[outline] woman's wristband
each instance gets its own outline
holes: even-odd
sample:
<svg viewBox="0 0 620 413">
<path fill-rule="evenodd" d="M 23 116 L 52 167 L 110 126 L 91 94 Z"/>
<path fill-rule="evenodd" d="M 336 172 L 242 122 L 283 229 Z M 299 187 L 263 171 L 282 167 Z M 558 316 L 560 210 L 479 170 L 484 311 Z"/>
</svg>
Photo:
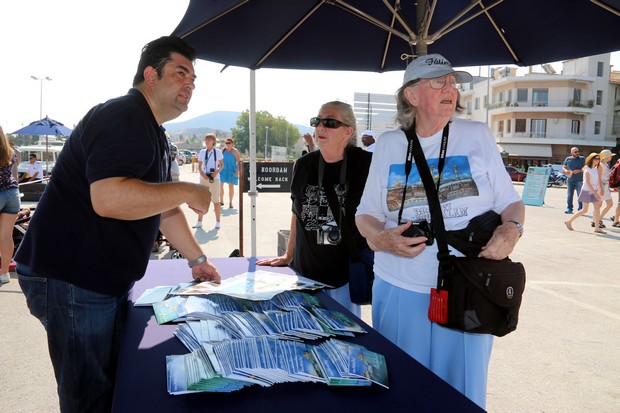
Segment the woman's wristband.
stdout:
<svg viewBox="0 0 620 413">
<path fill-rule="evenodd" d="M 189 261 L 188 264 L 189 268 L 192 268 L 197 265 L 201 263 L 206 261 L 207 259 L 206 255 L 202 255 L 193 261 Z"/>
</svg>

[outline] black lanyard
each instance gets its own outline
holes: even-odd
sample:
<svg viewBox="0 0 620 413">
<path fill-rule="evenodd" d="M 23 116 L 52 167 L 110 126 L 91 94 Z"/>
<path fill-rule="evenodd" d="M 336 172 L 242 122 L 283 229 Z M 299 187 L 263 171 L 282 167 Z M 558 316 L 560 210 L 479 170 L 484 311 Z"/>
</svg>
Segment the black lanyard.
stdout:
<svg viewBox="0 0 620 413">
<path fill-rule="evenodd" d="M 321 153 L 319 152 L 318 184 L 319 190 L 319 197 L 321 192 L 325 194 L 331 207 L 333 206 L 329 202 L 330 194 L 332 193 L 331 188 L 328 192 L 323 185 L 323 181 L 325 170 L 325 162 L 323 158 Z M 343 154 L 343 158 L 342 162 L 340 166 L 340 170 L 339 185 L 344 186 L 346 182 L 346 175 L 347 165 L 346 148 Z M 334 190 L 335 197 L 338 204 L 339 218 L 336 223 L 341 226 L 342 218 L 343 214 L 344 216 L 343 208 L 337 195 Z M 332 211 L 334 214 L 335 219 L 335 212 L 332 207 Z"/>
<path fill-rule="evenodd" d="M 419 140 L 415 132 L 415 117 L 411 129 L 404 131 L 408 140 L 408 144 L 405 167 L 405 183 L 398 218 L 398 224 L 402 223 L 402 216 L 407 190 L 408 177 L 411 171 L 414 154 L 414 144 L 418 149 L 423 154 Z M 440 182 L 445 161 L 447 149 L 449 130 L 449 126 L 450 122 L 448 122 L 443 130 L 438 163 L 438 179 L 436 183 L 437 193 L 439 190 Z"/>
</svg>

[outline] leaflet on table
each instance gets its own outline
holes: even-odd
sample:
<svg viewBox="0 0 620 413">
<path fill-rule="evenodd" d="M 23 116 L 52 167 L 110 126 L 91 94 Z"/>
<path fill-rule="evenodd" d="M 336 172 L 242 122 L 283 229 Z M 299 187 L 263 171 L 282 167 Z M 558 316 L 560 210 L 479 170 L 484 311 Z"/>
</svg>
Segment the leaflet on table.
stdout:
<svg viewBox="0 0 620 413">
<path fill-rule="evenodd" d="M 192 285 L 196 284 L 192 282 L 190 283 L 182 283 L 176 286 L 158 286 L 145 290 L 139 298 L 134 302 L 134 306 L 152 306 L 154 303 L 163 301 L 173 292 L 178 289 L 183 288 L 187 288 Z"/>
<path fill-rule="evenodd" d="M 302 343 L 265 337 L 256 338 L 226 341 L 214 344 L 206 344 L 184 356 L 167 356 L 167 373 L 168 391 L 172 394 L 181 394 L 193 391 L 228 392 L 236 390 L 248 385 L 270 386 L 274 384 L 288 382 L 317 382 L 335 386 L 369 386 L 373 382 L 388 388 L 387 366 L 384 357 L 361 346 L 332 339 L 318 346 L 313 346 Z"/>
<path fill-rule="evenodd" d="M 179 289 L 170 293 L 177 295 L 192 295 L 223 294 L 246 299 L 255 300 L 269 300 L 279 293 L 290 290 L 329 288 L 332 287 L 298 275 L 284 274 L 261 270 L 254 272 L 246 272 L 224 280 L 219 284 L 215 284 L 211 282 L 204 282 L 192 285 L 186 288 Z"/>
</svg>

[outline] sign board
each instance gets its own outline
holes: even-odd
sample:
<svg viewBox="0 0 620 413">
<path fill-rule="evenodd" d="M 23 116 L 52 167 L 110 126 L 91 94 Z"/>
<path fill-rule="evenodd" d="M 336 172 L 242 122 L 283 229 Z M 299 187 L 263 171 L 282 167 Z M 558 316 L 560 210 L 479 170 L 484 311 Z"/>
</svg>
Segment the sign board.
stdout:
<svg viewBox="0 0 620 413">
<path fill-rule="evenodd" d="M 551 170 L 549 167 L 529 167 L 527 173 L 525 185 L 522 195 L 523 202 L 527 205 L 531 205 L 540 206 L 544 204 L 544 198 Z"/>
<path fill-rule="evenodd" d="M 293 166 L 293 162 L 256 162 L 256 184 L 257 192 L 290 192 L 290 187 L 292 178 Z M 248 192 L 250 188 L 249 162 L 243 162 L 244 172 L 244 192 Z"/>
</svg>

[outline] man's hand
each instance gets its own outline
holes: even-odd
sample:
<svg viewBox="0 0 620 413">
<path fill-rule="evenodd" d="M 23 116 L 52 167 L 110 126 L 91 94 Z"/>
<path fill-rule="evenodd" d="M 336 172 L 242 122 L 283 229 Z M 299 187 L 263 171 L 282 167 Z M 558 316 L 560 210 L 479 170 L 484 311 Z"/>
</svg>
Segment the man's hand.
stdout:
<svg viewBox="0 0 620 413">
<path fill-rule="evenodd" d="M 194 266 L 191 270 L 193 279 L 201 282 L 208 281 L 213 282 L 218 284 L 221 283 L 221 277 L 219 272 L 209 259 L 201 263 Z"/>
</svg>

